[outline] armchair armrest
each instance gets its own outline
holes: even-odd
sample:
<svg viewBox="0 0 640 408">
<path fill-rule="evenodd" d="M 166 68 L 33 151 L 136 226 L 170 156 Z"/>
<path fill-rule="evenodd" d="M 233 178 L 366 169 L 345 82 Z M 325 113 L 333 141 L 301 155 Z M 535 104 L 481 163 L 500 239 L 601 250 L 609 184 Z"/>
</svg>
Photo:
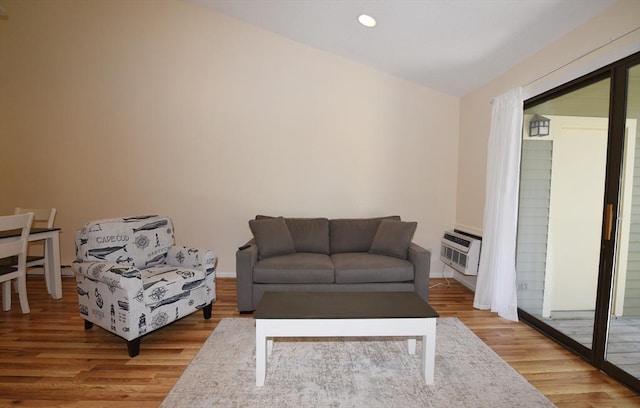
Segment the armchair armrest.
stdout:
<svg viewBox="0 0 640 408">
<path fill-rule="evenodd" d="M 237 250 L 236 255 L 236 271 L 237 293 L 237 303 L 239 312 L 251 312 L 256 309 L 253 303 L 253 269 L 258 259 L 258 248 L 254 239 L 252 239 L 244 246 L 248 245 L 246 248 Z"/>
<path fill-rule="evenodd" d="M 72 270 L 75 274 L 84 276 L 95 281 L 99 281 L 111 286 L 118 287 L 135 296 L 138 290 L 142 288 L 142 280 L 140 270 L 133 266 L 126 265 L 122 265 L 115 263 L 90 261 L 92 262 L 84 262 L 80 260 L 74 260 L 71 266 Z"/>
<path fill-rule="evenodd" d="M 217 263 L 217 255 L 215 251 L 208 249 L 203 249 L 185 246 L 173 246 L 168 249 L 166 260 L 166 265 L 177 266 L 182 266 L 201 270 L 205 271 L 207 276 L 214 273 Z"/>
<path fill-rule="evenodd" d="M 423 300 L 428 301 L 429 284 L 430 268 L 431 252 L 424 248 L 414 243 L 411 243 L 408 249 L 408 260 L 414 264 L 414 283 L 416 291 Z"/>
</svg>

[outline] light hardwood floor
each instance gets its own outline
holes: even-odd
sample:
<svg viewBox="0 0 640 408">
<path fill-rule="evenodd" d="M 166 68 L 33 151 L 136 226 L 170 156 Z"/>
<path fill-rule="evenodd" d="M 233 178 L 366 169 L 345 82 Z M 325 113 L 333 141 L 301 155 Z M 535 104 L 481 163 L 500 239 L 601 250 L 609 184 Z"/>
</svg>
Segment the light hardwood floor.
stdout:
<svg viewBox="0 0 640 408">
<path fill-rule="evenodd" d="M 221 319 L 227 317 L 252 317 L 236 313 L 235 279 L 219 278 L 217 282 L 217 302 L 214 306 L 212 320 L 204 321 L 201 313 L 193 314 L 142 339 L 140 356 L 129 359 L 125 341 L 98 327 L 86 331 L 77 309 L 76 287 L 72 278 L 63 279 L 63 300 L 53 300 L 49 297 L 42 277 L 29 276 L 28 288 L 31 315 L 21 315 L 17 296 L 13 295 L 13 310 L 0 314 L 0 406 L 43 407 L 137 407 L 157 407 Z M 489 312 L 476 310 L 472 308 L 473 293 L 453 280 L 448 287 L 443 279 L 433 279 L 429 303 L 444 317 L 457 317 L 497 353 L 559 407 L 640 407 L 640 396 L 602 373 L 523 323 L 508 322 Z M 216 369 L 211 367 L 211 380 L 215 381 Z"/>
</svg>

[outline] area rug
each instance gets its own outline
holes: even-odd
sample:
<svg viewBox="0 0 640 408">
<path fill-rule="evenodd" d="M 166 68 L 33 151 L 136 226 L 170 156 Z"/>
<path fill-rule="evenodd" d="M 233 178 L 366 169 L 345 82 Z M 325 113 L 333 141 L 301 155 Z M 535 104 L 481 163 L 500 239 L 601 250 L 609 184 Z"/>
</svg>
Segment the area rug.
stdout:
<svg viewBox="0 0 640 408">
<path fill-rule="evenodd" d="M 418 341 L 416 355 L 408 354 L 406 340 L 401 338 L 357 338 L 275 339 L 272 355 L 268 358 L 265 384 L 262 388 L 255 385 L 255 327 L 253 319 L 241 318 L 227 318 L 222 320 L 160 406 L 165 408 L 184 407 L 292 407 L 405 407 L 468 407 L 479 408 L 554 407 L 552 403 L 486 345 L 456 318 L 438 318 L 437 331 L 434 385 L 426 385 L 421 376 L 421 341 Z"/>
</svg>

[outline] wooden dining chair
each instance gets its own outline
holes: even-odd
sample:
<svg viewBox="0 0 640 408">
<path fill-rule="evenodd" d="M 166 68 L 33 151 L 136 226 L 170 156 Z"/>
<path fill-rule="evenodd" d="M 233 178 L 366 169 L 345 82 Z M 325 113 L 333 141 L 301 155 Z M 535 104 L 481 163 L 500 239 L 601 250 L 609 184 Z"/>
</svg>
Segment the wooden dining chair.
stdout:
<svg viewBox="0 0 640 408">
<path fill-rule="evenodd" d="M 4 259 L 13 257 L 17 257 L 18 261 L 16 266 L 0 266 L 0 283 L 2 283 L 2 298 L 3 310 L 7 311 L 11 309 L 11 280 L 17 280 L 17 290 L 19 297 L 22 313 L 26 314 L 30 313 L 27 294 L 26 281 L 26 265 L 28 238 L 33 218 L 33 213 L 8 216 L 0 216 L 0 231 L 20 230 L 20 237 L 10 238 L 5 238 L 0 240 L 0 259 Z"/>
<path fill-rule="evenodd" d="M 28 245 L 27 268 L 34 267 L 43 267 L 44 274 L 47 290 L 50 295 L 51 291 L 50 274 L 47 268 L 45 253 L 44 242 L 30 242 Z M 49 228 L 53 228 L 55 219 L 57 212 L 56 208 L 48 208 L 44 209 L 32 208 L 24 208 L 16 207 L 14 213 L 16 215 L 29 213 L 33 213 L 33 218 L 32 227 Z M 38 248 L 39 246 L 43 248 Z"/>
</svg>

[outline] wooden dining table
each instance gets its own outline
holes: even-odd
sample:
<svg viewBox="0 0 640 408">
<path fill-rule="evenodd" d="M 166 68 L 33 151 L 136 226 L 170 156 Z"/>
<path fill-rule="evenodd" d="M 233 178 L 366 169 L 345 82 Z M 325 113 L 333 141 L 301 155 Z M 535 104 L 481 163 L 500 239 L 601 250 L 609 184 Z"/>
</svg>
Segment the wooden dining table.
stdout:
<svg viewBox="0 0 640 408">
<path fill-rule="evenodd" d="M 28 241 L 35 241 L 44 240 L 45 244 L 45 249 L 44 254 L 45 258 L 44 273 L 47 275 L 46 278 L 50 284 L 50 294 L 53 299 L 62 299 L 62 293 L 60 255 L 59 236 L 61 228 L 39 228 L 33 227 L 30 230 Z M 11 239 L 20 236 L 21 230 L 17 229 L 15 230 L 9 230 L 0 232 L 0 240 Z"/>
</svg>

